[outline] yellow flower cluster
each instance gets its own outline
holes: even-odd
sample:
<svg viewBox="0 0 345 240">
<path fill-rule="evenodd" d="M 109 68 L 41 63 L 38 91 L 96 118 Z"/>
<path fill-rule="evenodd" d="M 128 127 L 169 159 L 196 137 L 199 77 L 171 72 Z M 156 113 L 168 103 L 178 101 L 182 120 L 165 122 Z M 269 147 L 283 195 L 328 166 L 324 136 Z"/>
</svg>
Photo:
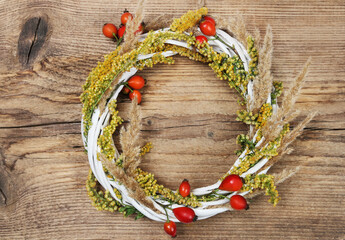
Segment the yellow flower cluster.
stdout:
<svg viewBox="0 0 345 240">
<path fill-rule="evenodd" d="M 250 63 L 249 64 L 249 69 L 248 80 L 253 80 L 256 75 L 258 75 L 257 67 L 258 63 L 259 54 L 257 49 L 255 46 L 255 41 L 253 37 L 252 36 L 248 36 L 247 41 L 247 50 L 251 59 Z"/>
<path fill-rule="evenodd" d="M 195 37 L 193 36 L 178 32 L 166 31 L 160 31 L 156 32 L 150 31 L 145 39 L 139 46 L 137 49 L 140 53 L 141 54 L 147 54 L 164 51 L 165 47 L 165 42 L 172 39 L 186 42 L 188 45 L 192 45 L 195 41 Z"/>
<path fill-rule="evenodd" d="M 144 156 L 146 153 L 150 152 L 150 151 L 153 147 L 152 143 L 150 142 L 147 143 L 142 147 L 140 152 L 140 156 Z"/>
<path fill-rule="evenodd" d="M 98 63 L 97 67 L 92 70 L 87 79 L 85 84 L 83 86 L 83 92 L 80 97 L 82 104 L 83 102 L 83 106 L 82 113 L 83 111 L 84 129 L 84 134 L 86 138 L 87 133 L 91 125 L 91 116 L 94 109 L 100 98 L 103 94 L 104 91 L 100 85 L 103 81 L 107 82 L 114 78 L 115 74 L 110 71 L 112 64 L 118 56 L 119 49 L 118 49 L 109 54 L 104 57 L 104 62 Z"/>
<path fill-rule="evenodd" d="M 207 43 L 203 44 L 204 45 L 197 44 L 194 46 L 198 47 L 200 53 L 207 58 L 209 62 L 209 66 L 213 69 L 219 79 L 223 80 L 227 80 L 231 88 L 235 88 L 243 97 L 245 93 L 248 81 L 247 80 L 247 73 L 244 69 L 243 61 L 237 56 L 230 57 L 224 53 L 219 53 L 215 52 L 211 46 Z M 239 87 L 242 86 L 242 89 Z"/>
<path fill-rule="evenodd" d="M 111 161 L 114 158 L 115 154 L 115 150 L 113 146 L 113 143 L 112 136 L 116 129 L 123 121 L 123 120 L 119 115 L 118 117 L 118 112 L 116 109 L 116 100 L 113 100 L 113 101 L 109 103 L 109 111 L 111 112 L 112 116 L 109 125 L 104 128 L 103 131 L 102 135 L 99 136 L 97 143 L 101 150 L 101 153 L 104 154 L 107 159 Z"/>
<path fill-rule="evenodd" d="M 278 81 L 274 81 L 273 84 L 274 90 L 271 94 L 271 100 L 272 104 L 278 103 L 277 102 L 277 98 L 282 94 L 283 88 L 283 83 Z"/>
<path fill-rule="evenodd" d="M 256 127 L 260 127 L 264 126 L 269 117 L 272 116 L 272 108 L 271 104 L 267 103 L 264 103 L 260 109 L 259 114 L 260 115 L 258 115 Z"/>
<path fill-rule="evenodd" d="M 278 202 L 279 202 L 280 198 L 274 182 L 274 176 L 265 174 L 260 174 L 256 175 L 250 174 L 251 175 L 247 175 L 244 179 L 245 182 L 241 190 L 243 192 L 248 191 L 252 192 L 257 189 L 265 190 L 265 194 L 270 196 L 269 202 L 273 204 L 275 207 Z"/>
<path fill-rule="evenodd" d="M 170 24 L 170 29 L 173 31 L 179 32 L 183 32 L 187 30 L 197 24 L 201 19 L 203 15 L 207 15 L 208 9 L 207 10 L 206 6 L 195 11 L 189 11 L 181 17 L 177 19 L 174 19 L 171 25 Z"/>
<path fill-rule="evenodd" d="M 258 114 L 254 114 L 245 110 L 239 110 L 237 111 L 237 115 L 238 115 L 236 119 L 237 121 L 241 121 L 249 125 L 255 125 L 256 129 L 257 128 L 264 126 L 267 120 L 272 114 L 272 108 L 271 104 L 267 103 L 266 103 L 262 105 Z"/>
<path fill-rule="evenodd" d="M 86 188 L 89 196 L 92 201 L 92 205 L 98 210 L 104 210 L 108 211 L 113 212 L 119 209 L 120 206 L 122 206 L 121 203 L 113 199 L 110 194 L 109 191 L 105 191 L 105 192 L 101 190 L 98 191 L 97 181 L 90 168 L 88 178 L 86 182 Z M 114 189 L 116 196 L 120 197 L 121 200 L 121 195 L 117 189 Z"/>
<path fill-rule="evenodd" d="M 241 145 L 241 149 L 234 152 L 238 155 L 240 155 L 247 147 L 250 150 L 254 150 L 255 146 L 255 144 L 251 141 L 250 140 L 249 136 L 244 134 L 241 134 L 237 136 L 236 141 L 237 144 Z"/>
<path fill-rule="evenodd" d="M 245 110 L 238 110 L 237 112 L 237 116 L 236 120 L 239 121 L 241 121 L 249 125 L 256 125 L 258 117 L 258 114 L 254 114 Z"/>
<path fill-rule="evenodd" d="M 181 56 L 183 56 L 187 57 L 192 60 L 202 62 L 209 62 L 209 60 L 205 57 L 199 53 L 195 51 L 178 46 L 174 45 L 166 44 L 165 47 L 164 51 L 172 51 L 177 53 Z"/>
<path fill-rule="evenodd" d="M 273 141 L 269 142 L 267 146 L 262 149 L 255 149 L 243 159 L 242 160 L 240 164 L 231 171 L 231 174 L 235 174 L 240 175 L 245 172 L 252 167 L 259 161 L 263 158 L 265 157 L 269 159 L 278 154 L 277 149 L 280 145 L 283 137 L 289 132 L 289 124 L 286 124 L 278 137 Z M 227 174 L 221 178 L 224 179 L 228 174 Z"/>
<path fill-rule="evenodd" d="M 138 70 L 142 70 L 146 67 L 148 67 L 152 68 L 153 66 L 154 65 L 159 63 L 170 64 L 174 64 L 174 59 L 171 57 L 164 57 L 162 54 L 158 53 L 152 56 L 152 58 L 145 59 L 137 61 L 135 65 L 134 65 Z"/>
<path fill-rule="evenodd" d="M 115 50 L 113 55 L 111 54 L 110 56 L 116 55 L 115 57 L 107 57 L 104 64 L 99 64 L 98 70 L 92 71 L 90 74 L 90 79 L 94 79 L 90 84 L 86 84 L 87 89 L 85 89 L 81 96 L 81 100 L 83 104 L 83 117 L 85 129 L 84 130 L 84 135 L 87 136 L 87 132 L 91 124 L 91 116 L 94 110 L 99 102 L 103 96 L 105 92 L 120 73 L 127 71 L 132 67 L 139 53 L 135 50 L 129 53 L 122 55 L 118 55 L 116 53 L 119 49 Z"/>
<path fill-rule="evenodd" d="M 182 197 L 178 192 L 174 192 L 170 189 L 166 188 L 162 185 L 157 184 L 157 180 L 154 178 L 154 174 L 150 173 L 144 171 L 137 167 L 136 171 L 136 175 L 135 179 L 143 189 L 145 193 L 147 196 L 151 196 L 156 198 L 160 198 L 167 201 L 185 205 L 187 206 L 196 207 L 201 205 L 196 196 L 191 193 L 188 197 Z"/>
</svg>

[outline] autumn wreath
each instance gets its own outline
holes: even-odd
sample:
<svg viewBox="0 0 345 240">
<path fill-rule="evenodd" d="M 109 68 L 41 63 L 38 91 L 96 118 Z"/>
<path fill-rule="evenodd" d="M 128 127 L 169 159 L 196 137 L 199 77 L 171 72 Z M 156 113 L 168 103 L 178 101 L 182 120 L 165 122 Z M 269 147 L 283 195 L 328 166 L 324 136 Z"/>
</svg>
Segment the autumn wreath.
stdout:
<svg viewBox="0 0 345 240">
<path fill-rule="evenodd" d="M 275 186 L 293 174 L 296 170 L 284 171 L 275 175 L 266 174 L 271 166 L 285 153 L 290 151 L 288 145 L 300 134 L 304 127 L 313 117 L 314 113 L 309 114 L 306 119 L 290 131 L 289 122 L 298 115 L 293 106 L 306 75 L 310 60 L 305 65 L 290 89 L 286 91 L 279 107 L 277 101 L 283 90 L 282 83 L 274 81 L 270 70 L 272 58 L 272 28 L 267 27 L 266 35 L 260 45 L 258 34 L 254 37 L 246 31 L 241 17 L 232 23 L 215 19 L 207 15 L 207 8 L 204 7 L 196 11 L 190 11 L 178 19 L 174 19 L 169 27 L 156 30 L 147 23 L 148 33 L 143 34 L 142 29 L 138 30 L 143 18 L 140 6 L 132 20 L 132 14 L 126 13 L 124 28 L 121 34 L 116 28 L 103 29 L 104 35 L 116 38 L 118 45 L 114 51 L 104 57 L 104 61 L 98 64 L 89 75 L 83 87 L 81 98 L 83 104 L 82 135 L 91 168 L 87 182 L 87 191 L 97 209 L 122 212 L 126 215 L 137 214 L 136 218 L 145 217 L 157 221 L 165 222 L 165 231 L 172 236 L 176 236 L 176 222 L 186 223 L 211 217 L 217 214 L 234 209 L 239 210 L 248 208 L 247 199 L 264 192 L 270 197 L 269 201 L 275 206 L 280 199 Z M 135 84 L 129 84 L 129 80 L 139 71 L 158 63 L 172 64 L 175 60 L 171 57 L 177 54 L 208 64 L 214 71 L 219 79 L 226 81 L 230 87 L 235 89 L 240 97 L 239 103 L 244 109 L 238 111 L 237 120 L 249 125 L 249 133 L 238 135 L 237 140 L 241 147 L 237 152 L 238 157 L 233 166 L 219 178 L 218 182 L 208 186 L 191 190 L 188 181 L 183 181 L 176 192 L 158 184 L 153 174 L 143 171 L 139 166 L 142 157 L 153 146 L 149 143 L 144 146 L 139 146 L 139 137 L 141 126 L 140 102 L 141 98 L 140 92 L 134 89 L 143 87 Z M 116 148 L 113 141 L 114 131 L 124 122 L 116 109 L 116 100 L 119 94 L 125 88 L 130 91 L 133 100 L 130 111 L 129 125 L 120 131 L 121 154 Z M 157 19 L 153 24 L 163 21 Z"/>
</svg>

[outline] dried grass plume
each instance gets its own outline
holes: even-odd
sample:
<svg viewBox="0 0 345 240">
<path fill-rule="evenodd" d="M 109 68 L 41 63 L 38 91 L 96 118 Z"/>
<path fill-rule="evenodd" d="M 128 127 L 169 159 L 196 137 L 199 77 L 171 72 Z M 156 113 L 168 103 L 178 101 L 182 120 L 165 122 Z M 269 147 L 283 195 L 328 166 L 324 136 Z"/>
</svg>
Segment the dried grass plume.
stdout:
<svg viewBox="0 0 345 240">
<path fill-rule="evenodd" d="M 252 111 L 260 108 L 266 101 L 272 90 L 273 77 L 271 71 L 272 62 L 273 48 L 273 38 L 272 29 L 270 25 L 268 25 L 266 30 L 266 34 L 264 39 L 263 46 L 259 50 L 258 73 L 258 75 L 253 82 L 254 83 L 253 88 L 254 97 L 255 101 L 250 101 L 250 105 L 249 110 Z"/>
<path fill-rule="evenodd" d="M 129 119 L 130 123 L 126 129 L 122 126 L 120 133 L 120 143 L 122 148 L 123 154 L 123 167 L 126 173 L 131 176 L 134 176 L 136 169 L 140 163 L 140 149 L 141 151 L 140 142 L 140 131 L 142 126 L 141 123 L 141 113 L 140 108 L 137 102 L 136 98 L 132 101 L 130 110 Z"/>
<path fill-rule="evenodd" d="M 290 121 L 292 121 L 298 114 L 294 106 L 295 103 L 298 97 L 303 84 L 305 81 L 311 61 L 311 57 L 309 57 L 302 70 L 298 76 L 294 80 L 289 90 L 285 94 L 282 101 L 282 107 L 277 110 L 279 111 L 270 118 L 262 129 L 263 136 L 265 137 L 267 141 L 271 140 L 276 137 L 278 133 L 282 130 L 283 126 Z"/>
<path fill-rule="evenodd" d="M 211 16 L 215 18 L 215 19 L 217 23 L 217 28 L 223 29 L 230 33 L 246 47 L 247 47 L 247 38 L 250 34 L 249 33 L 246 29 L 246 25 L 243 16 L 238 13 L 235 17 L 224 18 L 224 16 L 222 16 L 215 14 Z"/>
<path fill-rule="evenodd" d="M 147 22 L 145 28 L 149 30 L 156 30 L 164 28 L 170 26 L 173 20 L 173 15 L 168 14 L 161 14 L 163 15 L 159 15 Z"/>
<path fill-rule="evenodd" d="M 137 5 L 135 13 L 133 19 L 129 19 L 126 25 L 126 30 L 124 36 L 124 42 L 121 47 L 119 54 L 123 54 L 130 51 L 135 48 L 137 41 L 138 43 L 139 35 L 141 34 L 136 34 L 135 32 L 137 31 L 141 24 L 143 20 L 144 16 L 144 8 L 146 0 L 140 0 Z"/>
<path fill-rule="evenodd" d="M 135 180 L 134 178 L 126 174 L 124 170 L 121 168 L 117 166 L 112 162 L 107 160 L 103 155 L 100 155 L 100 159 L 102 163 L 112 175 L 128 189 L 131 197 L 142 203 L 146 206 L 155 211 L 155 208 L 152 202 L 146 195 L 144 191 L 140 186 Z"/>
</svg>

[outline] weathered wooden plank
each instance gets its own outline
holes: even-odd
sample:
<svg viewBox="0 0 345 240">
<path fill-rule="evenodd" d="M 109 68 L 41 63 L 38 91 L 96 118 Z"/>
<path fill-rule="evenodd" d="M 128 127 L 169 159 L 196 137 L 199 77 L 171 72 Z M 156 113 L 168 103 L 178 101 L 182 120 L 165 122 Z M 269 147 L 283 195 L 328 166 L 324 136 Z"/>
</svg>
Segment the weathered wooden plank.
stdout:
<svg viewBox="0 0 345 240">
<path fill-rule="evenodd" d="M 0 239 L 7 239 L 140 239 L 168 239 L 162 228 L 162 224 L 143 219 L 138 221 L 115 214 L 95 211 L 91 205 L 85 191 L 84 184 L 88 170 L 87 158 L 84 154 L 80 134 L 80 115 L 81 105 L 78 98 L 84 79 L 102 55 L 114 48 L 113 43 L 101 35 L 101 27 L 106 22 L 119 23 L 119 15 L 124 8 L 134 10 L 136 1 L 41 1 L 21 0 L 8 2 L 0 1 L 0 144 Z M 308 126 L 304 133 L 294 145 L 295 151 L 273 167 L 273 172 L 302 165 L 301 171 L 278 188 L 283 199 L 276 208 L 271 207 L 264 195 L 252 201 L 250 211 L 227 213 L 190 225 L 177 225 L 180 239 L 344 239 L 344 175 L 345 123 L 344 119 L 345 65 L 345 6 L 343 1 L 240 1 L 224 1 L 205 1 L 211 13 L 226 17 L 235 15 L 237 11 L 243 13 L 251 31 L 256 25 L 263 34 L 267 24 L 272 24 L 275 45 L 273 72 L 276 79 L 284 81 L 287 87 L 309 55 L 314 58 L 308 79 L 297 104 L 299 108 L 319 110 L 320 114 Z M 178 57 L 174 66 L 160 65 L 141 73 L 149 81 L 143 92 L 143 140 L 153 142 L 154 148 L 141 164 L 142 168 L 155 173 L 159 181 L 175 190 L 182 179 L 188 178 L 194 188 L 215 182 L 231 165 L 235 158 L 233 151 L 237 149 L 234 137 L 247 130 L 245 126 L 235 120 L 237 97 L 222 81 L 218 80 L 207 66 Z M 188 10 L 196 7 L 198 1 L 178 1 L 164 2 L 154 0 L 147 3 L 147 15 L 145 21 L 162 13 L 178 16 Z M 125 118 L 129 103 L 125 96 L 121 96 L 119 103 L 120 114 Z M 39 32 L 38 19 L 44 19 L 47 27 L 45 36 L 43 27 Z M 36 19 L 30 28 L 22 29 L 30 19 Z M 302 115 L 293 124 L 302 119 Z"/>
<path fill-rule="evenodd" d="M 16 129 L 2 130 L 1 145 L 7 144 L 3 152 L 6 158 L 6 164 L 10 165 L 11 160 L 15 161 L 15 166 L 3 169 L 10 176 L 6 177 L 14 186 L 4 193 L 8 196 L 6 207 L 2 207 L 3 227 L 1 233 L 3 237 L 12 239 L 20 236 L 30 238 L 59 238 L 64 230 L 64 236 L 70 238 L 109 238 L 108 230 L 120 238 L 136 239 L 138 234 L 144 234 L 144 239 L 152 239 L 164 237 L 160 224 L 145 220 L 135 221 L 131 218 L 123 219 L 121 215 L 98 212 L 90 207 L 83 185 L 88 167 L 86 166 L 77 124 L 66 124 L 52 125 L 41 127 L 21 128 L 20 135 Z M 294 178 L 278 187 L 284 200 L 274 209 L 263 196 L 252 202 L 250 212 L 227 213 L 189 226 L 179 226 L 180 236 L 200 238 L 204 234 L 209 237 L 220 238 L 227 236 L 244 236 L 250 238 L 256 235 L 266 238 L 276 238 L 280 237 L 305 239 L 341 236 L 343 229 L 339 228 L 344 218 L 339 208 L 344 205 L 343 174 L 336 169 L 344 169 L 343 155 L 344 141 L 337 145 L 338 152 L 325 156 L 325 150 L 319 147 L 334 144 L 333 139 L 320 141 L 320 136 L 312 131 L 307 130 L 303 137 L 308 139 L 309 144 L 303 144 L 306 139 L 298 139 L 296 151 L 275 167 L 274 171 L 278 171 L 284 167 L 291 168 L 304 162 L 308 163 Z M 181 179 L 188 175 L 193 186 L 201 186 L 208 182 L 216 180 L 230 162 L 219 157 L 204 153 L 199 155 L 182 153 L 189 151 L 181 148 L 176 154 L 167 151 L 168 140 L 165 140 L 158 149 L 153 149 L 153 153 L 148 155 L 143 167 L 156 173 L 160 181 L 171 187 L 176 187 Z M 187 142 L 179 140 L 172 140 L 168 143 L 181 146 Z M 326 135 L 338 134 L 337 131 L 325 130 Z M 132 233 L 133 229 L 139 229 L 137 233 Z M 194 172 L 197 165 L 199 172 Z M 292 233 L 290 228 L 297 230 Z M 343 130 L 339 135 L 345 135 Z M 245 224 L 251 223 L 250 227 Z"/>
</svg>

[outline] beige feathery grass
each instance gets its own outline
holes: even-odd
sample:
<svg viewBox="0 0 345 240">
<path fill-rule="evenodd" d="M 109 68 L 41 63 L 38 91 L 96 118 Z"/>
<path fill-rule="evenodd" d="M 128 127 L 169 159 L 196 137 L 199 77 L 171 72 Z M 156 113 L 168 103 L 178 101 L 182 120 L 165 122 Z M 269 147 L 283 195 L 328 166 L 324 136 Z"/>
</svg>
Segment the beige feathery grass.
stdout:
<svg viewBox="0 0 345 240">
<path fill-rule="evenodd" d="M 294 105 L 298 97 L 303 84 L 305 81 L 311 61 L 310 56 L 307 61 L 299 75 L 295 78 L 291 87 L 286 93 L 283 98 L 282 103 L 282 107 L 278 110 L 277 114 L 275 114 L 270 118 L 262 129 L 263 135 L 267 141 L 273 140 L 282 129 L 285 124 L 292 120 L 297 116 L 296 111 L 294 108 Z"/>
<path fill-rule="evenodd" d="M 272 158 L 263 166 L 263 170 L 274 165 L 277 162 L 286 154 L 290 154 L 293 150 L 292 148 L 289 148 L 289 146 L 298 136 L 302 134 L 303 130 L 310 121 L 316 116 L 317 112 L 310 112 L 304 120 L 297 125 L 293 130 L 288 133 L 287 134 L 283 139 L 280 146 L 277 151 L 278 151 L 278 156 Z"/>
<path fill-rule="evenodd" d="M 239 14 L 233 17 L 225 18 L 226 17 L 220 15 L 214 14 L 213 16 L 217 24 L 216 27 L 223 30 L 227 31 L 230 35 L 234 37 L 239 41 L 246 47 L 247 47 L 247 38 L 250 34 L 249 33 L 246 29 L 246 25 L 243 16 Z"/>
<path fill-rule="evenodd" d="M 246 25 L 243 16 L 238 13 L 236 16 L 236 17 L 233 18 L 232 17 L 230 22 L 231 30 L 237 39 L 238 40 L 246 47 L 247 47 L 247 38 L 250 34 L 247 31 Z"/>
<path fill-rule="evenodd" d="M 255 27 L 253 34 L 253 37 L 255 41 L 255 43 L 258 49 L 262 48 L 261 47 L 261 36 L 259 28 Z"/>
<path fill-rule="evenodd" d="M 306 126 L 317 114 L 317 112 L 310 112 L 305 119 L 301 122 L 291 131 L 284 137 L 280 147 L 281 150 L 282 148 L 282 151 L 285 151 L 290 144 L 299 136 L 302 134 L 303 130 Z"/>
<path fill-rule="evenodd" d="M 100 159 L 103 165 L 115 178 L 117 180 L 123 184 L 129 191 L 130 198 L 131 197 L 135 199 L 154 211 L 156 211 L 156 210 L 153 204 L 148 198 L 145 194 L 144 190 L 143 190 L 133 177 L 129 176 L 123 169 L 117 166 L 112 162 L 108 160 L 107 160 L 105 156 L 101 154 Z"/>
<path fill-rule="evenodd" d="M 139 28 L 142 23 L 144 16 L 144 11 L 145 1 L 147 0 L 140 0 L 137 5 L 135 13 L 135 15 L 133 19 L 129 19 L 126 25 L 126 30 L 124 36 L 124 42 L 122 45 L 119 53 L 120 55 L 130 51 L 135 48 L 137 41 L 138 43 L 139 36 L 140 34 L 135 33 Z"/>
<path fill-rule="evenodd" d="M 293 148 L 284 148 L 286 149 L 279 148 L 278 151 L 278 155 L 274 157 L 273 157 L 270 159 L 269 160 L 262 168 L 262 170 L 268 169 L 267 168 L 272 166 L 276 163 L 281 159 L 282 159 L 283 156 L 287 154 L 288 156 L 292 151 L 293 153 Z"/>
<path fill-rule="evenodd" d="M 146 22 L 145 28 L 149 30 L 156 30 L 164 28 L 170 26 L 173 20 L 173 15 L 161 14 L 163 15 L 159 15 L 150 20 L 151 21 Z"/>
<path fill-rule="evenodd" d="M 253 92 L 255 101 L 250 101 L 250 111 L 256 110 L 260 108 L 266 101 L 272 90 L 272 86 L 273 78 L 271 71 L 272 62 L 273 48 L 273 41 L 272 43 L 273 37 L 271 25 L 267 25 L 266 33 L 262 47 L 259 50 L 258 72 L 258 76 L 254 79 Z"/>
<path fill-rule="evenodd" d="M 285 181 L 294 175 L 300 170 L 300 166 L 297 167 L 293 169 L 288 169 L 290 170 L 285 169 L 281 172 L 276 174 L 271 174 L 274 176 L 274 180 L 277 185 L 284 182 Z"/>
<path fill-rule="evenodd" d="M 198 0 L 197 3 L 197 9 L 199 9 L 206 6 L 206 1 L 204 0 Z"/>
<path fill-rule="evenodd" d="M 293 108 L 301 89 L 303 84 L 305 81 L 311 61 L 311 57 L 309 57 L 302 70 L 293 83 L 292 87 L 288 90 L 284 96 L 282 103 L 281 112 L 281 116 L 282 114 L 282 113 L 290 113 Z M 283 114 L 284 115 L 286 116 L 286 114 Z"/>
<path fill-rule="evenodd" d="M 120 132 L 120 143 L 122 148 L 123 160 L 123 167 L 126 173 L 131 176 L 134 176 L 136 167 L 140 164 L 140 149 L 141 151 L 140 142 L 140 131 L 142 126 L 141 123 L 141 113 L 140 108 L 137 103 L 136 97 L 132 102 L 129 117 L 130 123 L 126 130 L 123 126 Z"/>
<path fill-rule="evenodd" d="M 231 17 L 226 17 L 216 14 L 215 14 L 211 16 L 215 19 L 217 28 L 225 30 L 230 33 L 232 33 L 231 28 L 230 20 L 231 22 Z"/>
<path fill-rule="evenodd" d="M 126 25 L 126 31 L 124 35 L 124 41 L 122 45 L 120 47 L 119 55 L 121 55 L 134 49 L 135 48 L 139 38 L 139 34 L 135 34 L 143 20 L 144 16 L 144 10 L 145 0 L 140 0 L 137 5 L 134 18 L 133 19 L 129 19 Z M 107 102 L 107 99 L 110 97 L 122 74 L 120 74 L 117 78 L 113 80 L 110 86 L 106 91 L 102 97 L 98 105 L 99 109 L 102 114 L 104 110 Z"/>
</svg>

